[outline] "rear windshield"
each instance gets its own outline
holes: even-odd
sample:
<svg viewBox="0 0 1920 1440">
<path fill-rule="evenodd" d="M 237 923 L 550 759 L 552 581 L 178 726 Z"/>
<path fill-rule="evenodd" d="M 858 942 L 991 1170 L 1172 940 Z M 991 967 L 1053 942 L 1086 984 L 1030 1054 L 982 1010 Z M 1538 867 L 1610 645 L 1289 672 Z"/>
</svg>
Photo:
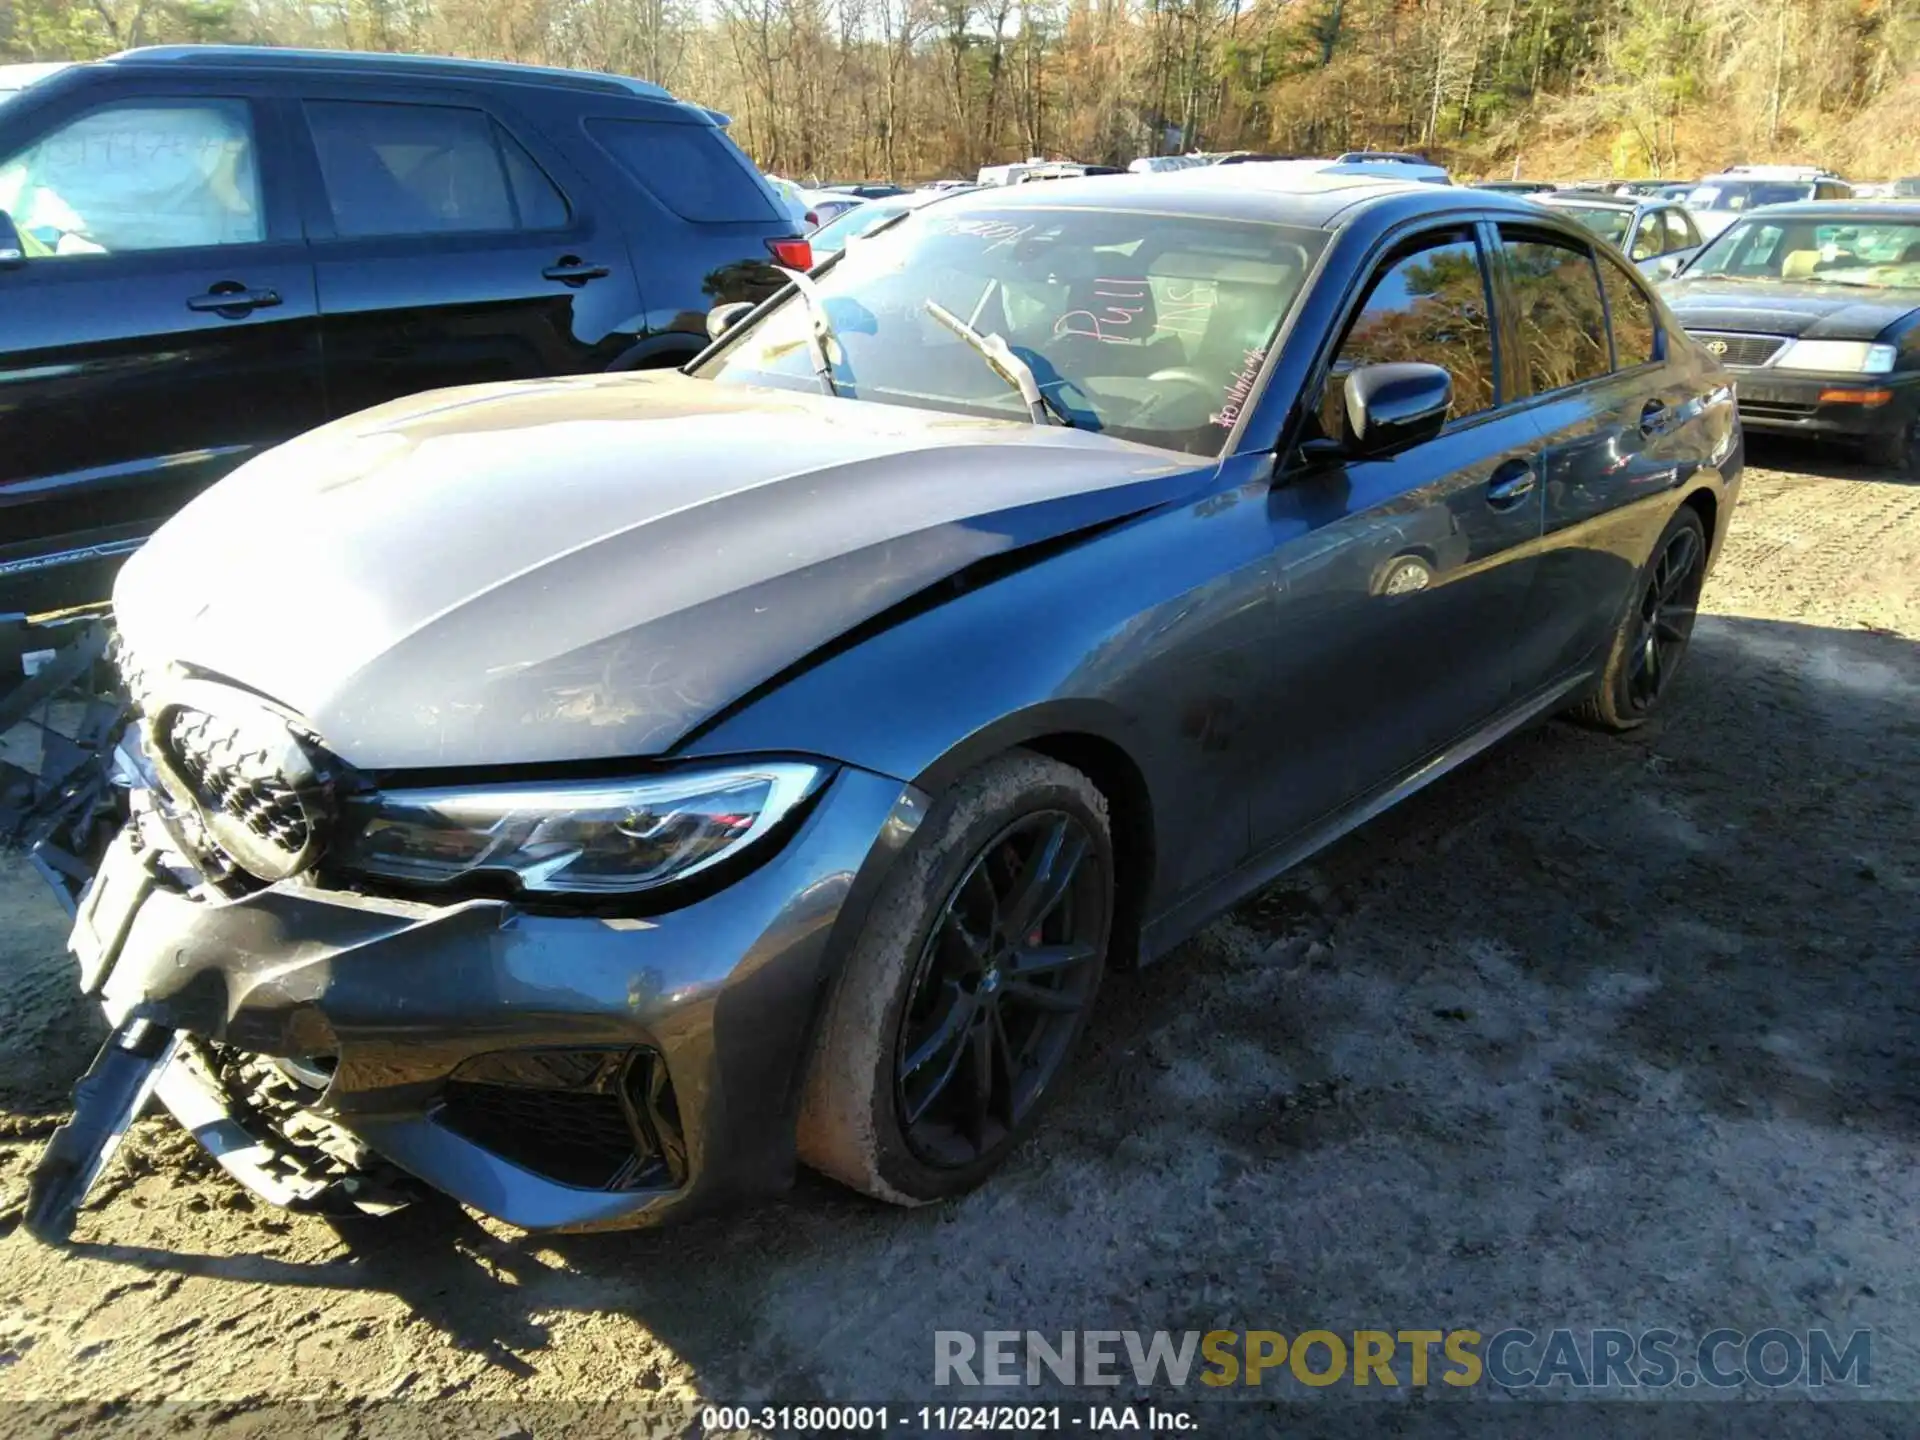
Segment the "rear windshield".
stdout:
<svg viewBox="0 0 1920 1440">
<path fill-rule="evenodd" d="M 771 196 L 743 152 L 718 128 L 706 125 L 632 120 L 594 119 L 587 122 L 589 133 L 632 177 L 673 212 L 690 221 L 705 223 L 764 222 L 782 219 Z"/>
</svg>

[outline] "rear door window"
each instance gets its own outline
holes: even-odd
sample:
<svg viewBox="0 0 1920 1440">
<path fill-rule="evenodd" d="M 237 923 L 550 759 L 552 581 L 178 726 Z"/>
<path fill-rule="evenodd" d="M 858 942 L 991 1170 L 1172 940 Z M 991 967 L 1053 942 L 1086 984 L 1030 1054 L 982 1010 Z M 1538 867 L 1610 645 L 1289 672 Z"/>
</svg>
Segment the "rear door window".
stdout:
<svg viewBox="0 0 1920 1440">
<path fill-rule="evenodd" d="M 1624 370 L 1656 360 L 1658 326 L 1653 303 L 1625 269 L 1609 256 L 1602 256 L 1600 270 L 1608 306 L 1614 347 L 1615 368 Z"/>
<path fill-rule="evenodd" d="M 703 223 L 764 222 L 782 218 L 773 200 L 743 153 L 715 126 L 635 120 L 593 119 L 586 123 L 591 135 L 635 181 L 673 212 L 686 220 Z"/>
<path fill-rule="evenodd" d="M 1573 241 L 1519 233 L 1501 228 L 1506 273 L 1513 293 L 1515 316 L 1532 391 L 1542 394 L 1603 376 L 1611 369 L 1604 307 L 1592 252 Z"/>
<path fill-rule="evenodd" d="M 464 107 L 331 100 L 306 102 L 305 109 L 336 231 L 342 238 L 555 228 L 567 223 L 567 202 L 534 160 L 483 111 Z"/>
</svg>

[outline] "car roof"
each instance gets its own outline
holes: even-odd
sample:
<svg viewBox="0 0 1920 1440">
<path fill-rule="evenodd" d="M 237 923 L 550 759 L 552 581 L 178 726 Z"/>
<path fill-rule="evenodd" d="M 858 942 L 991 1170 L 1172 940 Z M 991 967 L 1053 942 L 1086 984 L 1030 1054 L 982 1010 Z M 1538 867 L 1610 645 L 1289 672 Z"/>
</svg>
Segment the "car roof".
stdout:
<svg viewBox="0 0 1920 1440">
<path fill-rule="evenodd" d="M 510 83 L 550 85 L 667 100 L 675 99 L 671 92 L 654 83 L 623 76 L 520 63 L 437 56 L 233 45 L 182 45 L 141 46 L 108 57 L 100 63 L 125 67 L 175 67 L 242 68 L 268 70 L 324 70 L 397 77 L 419 76 L 456 77 Z"/>
<path fill-rule="evenodd" d="M 1652 197 L 1569 190 L 1535 196 L 1539 202 L 1553 205 L 1586 206 L 1598 208 L 1631 209 L 1641 208 L 1653 204 L 1664 205 L 1671 202 L 1659 202 Z"/>
<path fill-rule="evenodd" d="M 1852 201 L 1817 200 L 1788 202 L 1758 207 L 1739 213 L 1742 219 L 1764 216 L 1777 216 L 1799 220 L 1820 220 L 1827 219 L 1871 222 L 1920 223 L 1920 202 L 1899 199 Z"/>
<path fill-rule="evenodd" d="M 1412 213 L 1470 209 L 1538 217 L 1541 211 L 1529 199 L 1499 192 L 1328 170 L 1326 161 L 1258 162 L 1229 167 L 1205 166 L 1160 173 L 1136 173 L 1054 181 L 1044 185 L 984 188 L 960 199 L 983 208 L 1049 208 L 1080 206 L 1182 213 L 1330 228 L 1359 210 L 1394 200 Z"/>
<path fill-rule="evenodd" d="M 0 92 L 11 93 L 17 91 L 70 67 L 73 62 L 63 61 L 48 62 L 28 62 L 0 65 Z"/>
</svg>

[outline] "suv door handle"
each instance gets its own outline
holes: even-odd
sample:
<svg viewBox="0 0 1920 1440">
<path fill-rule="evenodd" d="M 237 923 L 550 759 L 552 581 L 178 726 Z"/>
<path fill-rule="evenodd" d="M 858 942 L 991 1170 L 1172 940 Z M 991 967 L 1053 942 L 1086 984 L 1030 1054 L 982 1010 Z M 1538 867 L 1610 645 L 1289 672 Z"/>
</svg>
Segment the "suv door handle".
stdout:
<svg viewBox="0 0 1920 1440">
<path fill-rule="evenodd" d="M 592 280 L 609 276 L 610 270 L 605 266 L 588 263 L 576 256 L 568 255 L 560 258 L 556 263 L 545 268 L 542 272 L 544 278 L 572 285 L 580 285 Z"/>
<path fill-rule="evenodd" d="M 188 298 L 186 304 L 189 309 L 198 312 L 212 312 L 221 314 L 227 318 L 240 318 L 256 309 L 278 306 L 283 302 L 277 291 L 270 289 L 250 289 L 237 282 L 221 282 L 209 288 L 207 293 Z"/>
<path fill-rule="evenodd" d="M 1487 488 L 1487 504 L 1496 509 L 1511 509 L 1534 490 L 1537 477 L 1532 463 L 1524 459 L 1514 459 L 1504 463 L 1494 471 Z"/>
<path fill-rule="evenodd" d="M 1673 422 L 1673 414 L 1663 402 L 1657 399 L 1647 401 L 1640 415 L 1639 428 L 1643 437 L 1650 438 L 1663 434 L 1670 428 Z"/>
</svg>

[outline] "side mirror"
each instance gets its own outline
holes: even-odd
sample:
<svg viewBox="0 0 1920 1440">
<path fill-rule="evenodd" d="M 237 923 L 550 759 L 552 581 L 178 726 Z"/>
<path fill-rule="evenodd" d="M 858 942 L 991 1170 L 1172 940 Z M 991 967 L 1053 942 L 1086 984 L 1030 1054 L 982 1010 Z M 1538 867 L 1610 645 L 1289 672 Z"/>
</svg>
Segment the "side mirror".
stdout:
<svg viewBox="0 0 1920 1440">
<path fill-rule="evenodd" d="M 754 307 L 751 302 L 731 302 L 714 307 L 710 310 L 706 319 L 706 329 L 710 340 L 717 341 L 741 321 Z"/>
<path fill-rule="evenodd" d="M 26 262 L 26 252 L 24 243 L 16 226 L 6 211 L 0 211 L 0 269 L 17 268 Z"/>
<path fill-rule="evenodd" d="M 1441 367 L 1423 363 L 1385 363 L 1361 367 L 1347 375 L 1344 385 L 1346 432 L 1343 449 L 1349 459 L 1380 458 L 1435 438 L 1445 425 L 1452 400 L 1452 382 L 1449 373 Z"/>
</svg>

